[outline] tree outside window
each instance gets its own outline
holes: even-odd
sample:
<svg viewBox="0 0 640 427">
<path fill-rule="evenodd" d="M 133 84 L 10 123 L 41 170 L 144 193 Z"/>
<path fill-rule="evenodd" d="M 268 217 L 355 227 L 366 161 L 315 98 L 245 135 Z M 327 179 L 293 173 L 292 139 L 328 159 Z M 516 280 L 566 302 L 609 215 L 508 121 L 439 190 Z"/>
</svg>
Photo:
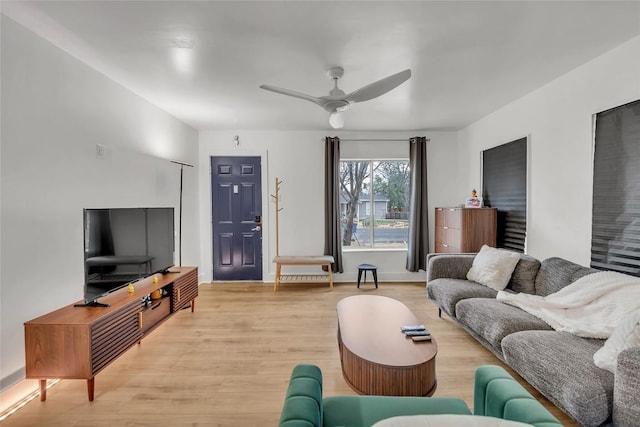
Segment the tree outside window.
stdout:
<svg viewBox="0 0 640 427">
<path fill-rule="evenodd" d="M 340 203 L 343 247 L 360 248 L 406 248 L 408 237 L 409 168 L 409 163 L 405 160 L 345 160 L 340 162 Z"/>
</svg>

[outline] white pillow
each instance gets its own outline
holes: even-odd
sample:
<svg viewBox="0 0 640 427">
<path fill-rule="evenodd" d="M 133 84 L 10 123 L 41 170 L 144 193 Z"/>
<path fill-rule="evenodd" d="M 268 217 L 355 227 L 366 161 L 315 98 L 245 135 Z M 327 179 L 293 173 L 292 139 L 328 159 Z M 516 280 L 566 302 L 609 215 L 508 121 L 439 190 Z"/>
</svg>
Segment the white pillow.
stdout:
<svg viewBox="0 0 640 427">
<path fill-rule="evenodd" d="M 382 420 L 374 424 L 372 427 L 458 427 L 462 426 L 467 427 L 532 427 L 528 424 L 485 416 L 443 414 L 441 415 L 425 415 L 397 416 Z"/>
<path fill-rule="evenodd" d="M 640 310 L 637 310 L 625 316 L 616 326 L 611 335 L 606 341 L 602 348 L 595 352 L 593 356 L 594 363 L 599 367 L 615 374 L 617 363 L 617 359 L 620 352 L 628 348 L 640 346 Z"/>
<path fill-rule="evenodd" d="M 474 281 L 498 291 L 505 289 L 509 282 L 512 274 L 520 258 L 520 254 L 518 253 L 506 250 L 493 248 L 483 244 L 481 249 L 474 259 L 471 267 L 466 276 L 468 280 Z"/>
</svg>

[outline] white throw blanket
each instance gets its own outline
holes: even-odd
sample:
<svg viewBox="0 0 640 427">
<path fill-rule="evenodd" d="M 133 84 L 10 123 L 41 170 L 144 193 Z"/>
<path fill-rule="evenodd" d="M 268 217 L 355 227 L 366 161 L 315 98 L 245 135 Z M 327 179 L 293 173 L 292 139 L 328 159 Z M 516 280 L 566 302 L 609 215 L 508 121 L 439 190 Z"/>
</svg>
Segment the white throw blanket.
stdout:
<svg viewBox="0 0 640 427">
<path fill-rule="evenodd" d="M 640 309 L 640 278 L 610 271 L 602 271 L 585 276 L 557 292 L 545 297 L 523 293 L 513 294 L 502 291 L 497 294 L 497 299 L 520 308 L 541 319 L 551 326 L 555 330 L 568 332 L 583 337 L 606 339 L 610 336 L 615 327 L 623 317 L 633 311 Z"/>
</svg>

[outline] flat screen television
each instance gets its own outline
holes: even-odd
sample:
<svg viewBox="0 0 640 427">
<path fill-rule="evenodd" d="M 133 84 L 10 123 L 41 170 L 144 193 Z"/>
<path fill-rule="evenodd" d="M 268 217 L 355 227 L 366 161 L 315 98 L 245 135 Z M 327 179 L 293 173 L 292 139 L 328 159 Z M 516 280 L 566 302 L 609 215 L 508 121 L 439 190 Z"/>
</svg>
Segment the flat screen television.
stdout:
<svg viewBox="0 0 640 427">
<path fill-rule="evenodd" d="M 174 230 L 174 208 L 126 208 L 84 209 L 84 305 L 97 306 L 104 305 L 97 302 L 99 298 L 140 279 L 159 272 L 166 273 L 174 264 L 175 239 Z"/>
</svg>

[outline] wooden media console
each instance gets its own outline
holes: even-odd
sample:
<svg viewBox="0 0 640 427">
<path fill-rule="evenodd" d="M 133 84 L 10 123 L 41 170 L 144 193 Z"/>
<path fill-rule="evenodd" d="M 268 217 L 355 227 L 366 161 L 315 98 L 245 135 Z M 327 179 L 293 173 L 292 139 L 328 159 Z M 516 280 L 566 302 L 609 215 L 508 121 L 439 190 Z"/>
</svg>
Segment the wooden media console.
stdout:
<svg viewBox="0 0 640 427">
<path fill-rule="evenodd" d="M 195 307 L 195 299 L 198 295 L 198 269 L 194 267 L 172 267 L 172 273 L 153 275 L 134 283 L 134 292 L 130 293 L 127 286 L 101 298 L 101 302 L 110 305 L 106 307 L 77 307 L 72 304 L 29 321 L 25 323 L 26 379 L 40 379 L 40 401 L 46 400 L 46 379 L 87 379 L 88 400 L 94 400 L 94 378 L 100 371 L 178 311 L 190 305 L 192 313 Z M 160 288 L 167 295 L 146 305 L 142 299 Z"/>
</svg>

